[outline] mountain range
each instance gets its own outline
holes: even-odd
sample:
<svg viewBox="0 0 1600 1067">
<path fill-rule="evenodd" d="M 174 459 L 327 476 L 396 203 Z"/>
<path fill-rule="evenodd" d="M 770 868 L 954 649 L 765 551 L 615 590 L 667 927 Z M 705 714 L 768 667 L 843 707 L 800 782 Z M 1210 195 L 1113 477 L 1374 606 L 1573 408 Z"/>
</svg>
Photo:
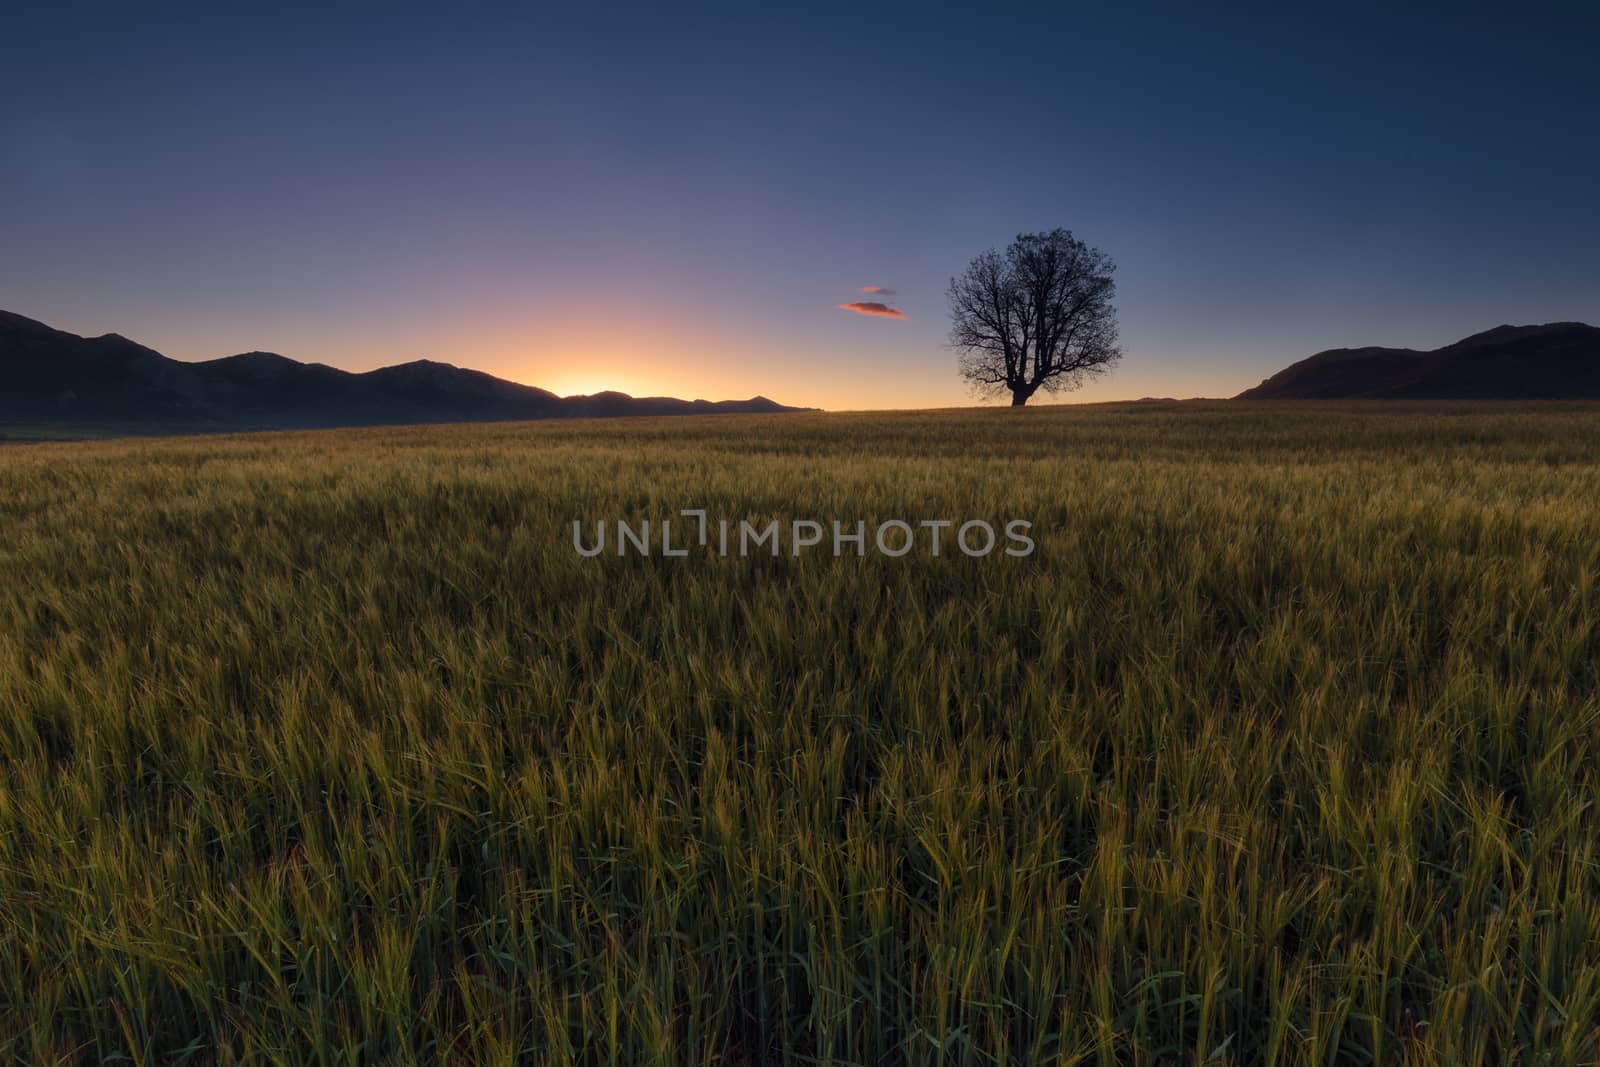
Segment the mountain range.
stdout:
<svg viewBox="0 0 1600 1067">
<path fill-rule="evenodd" d="M 115 333 L 86 339 L 14 313 L 0 311 L 0 432 L 50 428 L 97 433 L 181 433 L 587 417 L 804 411 L 759 396 L 740 401 L 686 400 L 608 392 L 568 397 L 445 363 L 423 360 L 357 373 L 265 352 L 252 352 L 199 362 L 177 361 Z M 1432 351 L 1379 346 L 1322 351 L 1281 370 L 1235 399 L 1600 399 L 1600 328 L 1575 321 L 1525 326 L 1502 325 Z"/>
<path fill-rule="evenodd" d="M 1431 351 L 1381 347 L 1345 348 L 1323 351 L 1291 365 L 1240 394 L 1237 399 L 1324 399 L 1349 398 L 1444 399 L 1600 399 L 1600 328 L 1575 321 L 1525 326 L 1502 325 Z"/>
<path fill-rule="evenodd" d="M 177 361 L 115 333 L 86 339 L 14 313 L 0 311 L 0 428 L 65 427 L 104 433 L 163 433 L 318 428 L 442 422 L 503 421 L 551 418 L 801 411 L 758 396 L 748 400 L 716 402 L 659 397 L 635 398 L 616 391 L 568 397 L 445 363 L 422 360 L 357 374 L 268 352 L 251 352 L 200 362 Z"/>
</svg>

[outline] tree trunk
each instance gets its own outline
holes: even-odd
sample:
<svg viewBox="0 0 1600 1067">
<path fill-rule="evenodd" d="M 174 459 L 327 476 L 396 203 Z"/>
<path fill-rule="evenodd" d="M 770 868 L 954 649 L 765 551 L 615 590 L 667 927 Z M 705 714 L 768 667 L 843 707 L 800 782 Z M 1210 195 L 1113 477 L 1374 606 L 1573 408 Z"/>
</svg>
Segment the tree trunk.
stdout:
<svg viewBox="0 0 1600 1067">
<path fill-rule="evenodd" d="M 1025 405 L 1030 394 L 1023 390 L 1013 390 L 1012 395 L 1012 406 L 1016 407 L 1020 407 Z"/>
</svg>

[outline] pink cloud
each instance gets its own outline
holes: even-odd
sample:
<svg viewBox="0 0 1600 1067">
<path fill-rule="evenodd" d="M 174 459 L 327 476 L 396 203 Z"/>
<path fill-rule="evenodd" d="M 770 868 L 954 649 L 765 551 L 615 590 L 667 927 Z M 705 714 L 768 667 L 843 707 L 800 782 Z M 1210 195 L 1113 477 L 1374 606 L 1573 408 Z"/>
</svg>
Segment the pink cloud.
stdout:
<svg viewBox="0 0 1600 1067">
<path fill-rule="evenodd" d="M 840 309 L 854 312 L 863 315 L 906 320 L 906 315 L 899 310 L 884 303 L 873 301 L 862 301 L 837 305 Z"/>
<path fill-rule="evenodd" d="M 877 286 L 862 286 L 859 291 L 863 293 L 888 296 L 896 294 L 896 290 L 892 288 Z"/>
</svg>

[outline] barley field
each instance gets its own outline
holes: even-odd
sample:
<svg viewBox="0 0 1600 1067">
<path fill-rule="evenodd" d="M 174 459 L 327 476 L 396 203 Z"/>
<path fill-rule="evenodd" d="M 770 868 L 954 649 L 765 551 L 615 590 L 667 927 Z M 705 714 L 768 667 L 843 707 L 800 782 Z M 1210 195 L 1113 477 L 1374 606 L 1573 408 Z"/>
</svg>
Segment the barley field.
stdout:
<svg viewBox="0 0 1600 1067">
<path fill-rule="evenodd" d="M 1595 1064 L 1600 1047 L 1600 406 L 1184 403 L 907 413 L 559 422 L 17 445 L 0 449 L 0 1060 L 23 1063 L 946 1064 Z M 662 520 L 694 507 L 728 520 L 1031 520 L 1033 555 L 766 553 L 580 556 L 572 522 Z"/>
</svg>

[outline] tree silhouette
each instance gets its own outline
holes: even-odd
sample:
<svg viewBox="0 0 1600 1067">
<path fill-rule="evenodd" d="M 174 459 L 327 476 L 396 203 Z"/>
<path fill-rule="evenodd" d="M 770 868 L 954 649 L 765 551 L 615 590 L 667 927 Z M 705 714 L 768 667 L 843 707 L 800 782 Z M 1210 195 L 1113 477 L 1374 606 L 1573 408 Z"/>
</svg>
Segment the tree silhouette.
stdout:
<svg viewBox="0 0 1600 1067">
<path fill-rule="evenodd" d="M 1103 372 L 1120 358 L 1114 307 L 1114 264 L 1106 254 L 1079 241 L 1065 228 L 1044 233 L 1019 235 L 1003 254 L 991 249 L 974 259 L 962 276 L 952 279 L 948 293 L 952 317 L 950 343 L 959 353 L 960 374 L 981 393 L 991 395 L 1011 394 L 1013 406 L 1023 406 L 1040 388 L 1048 392 L 1078 387 L 1086 377 Z"/>
</svg>

